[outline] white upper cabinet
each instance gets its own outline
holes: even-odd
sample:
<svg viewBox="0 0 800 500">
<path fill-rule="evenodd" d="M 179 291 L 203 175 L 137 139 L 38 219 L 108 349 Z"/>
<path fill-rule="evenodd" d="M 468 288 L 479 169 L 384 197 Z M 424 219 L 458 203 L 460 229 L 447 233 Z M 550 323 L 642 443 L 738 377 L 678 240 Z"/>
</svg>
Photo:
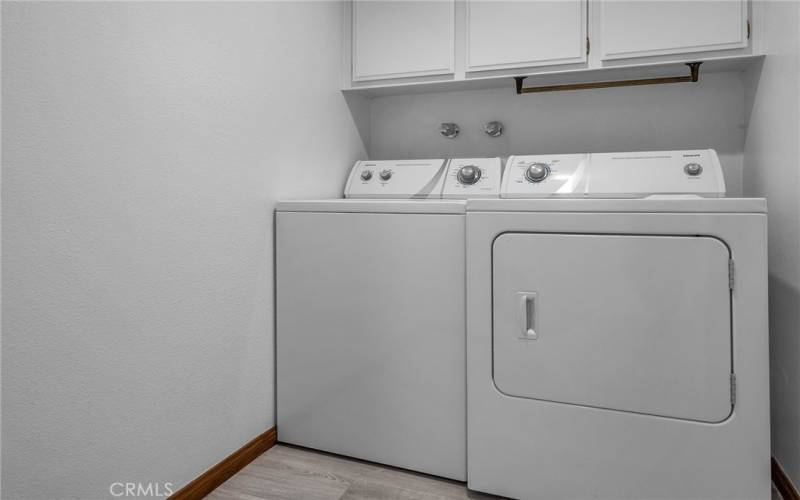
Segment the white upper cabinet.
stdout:
<svg viewBox="0 0 800 500">
<path fill-rule="evenodd" d="M 656 1 L 606 0 L 597 0 L 598 17 L 597 29 L 600 40 L 600 59 L 607 60 L 716 51 L 745 48 L 748 43 L 748 8 L 746 0 L 705 0 L 683 1 L 661 0 Z"/>
<path fill-rule="evenodd" d="M 526 81 L 528 86 L 639 79 L 649 76 L 682 76 L 688 71 L 684 63 L 703 62 L 702 71 L 729 71 L 735 67 L 745 68 L 760 55 L 761 3 L 744 0 L 351 0 L 344 3 L 343 89 L 360 89 L 377 96 L 381 89 L 435 90 L 478 88 L 506 84 L 511 76 L 541 76 Z"/>
<path fill-rule="evenodd" d="M 421 76 L 450 74 L 454 72 L 454 0 L 404 1 L 388 1 L 361 0 L 352 2 L 352 81 L 377 80 Z"/>
<path fill-rule="evenodd" d="M 586 61 L 587 0 L 510 1 L 466 0 L 466 72 L 575 63 L 582 63 Z"/>
</svg>

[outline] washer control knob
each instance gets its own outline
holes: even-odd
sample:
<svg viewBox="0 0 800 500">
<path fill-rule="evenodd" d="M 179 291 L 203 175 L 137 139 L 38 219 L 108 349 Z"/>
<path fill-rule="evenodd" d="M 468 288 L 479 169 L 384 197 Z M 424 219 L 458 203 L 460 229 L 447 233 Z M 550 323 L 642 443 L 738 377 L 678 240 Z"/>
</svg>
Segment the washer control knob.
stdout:
<svg viewBox="0 0 800 500">
<path fill-rule="evenodd" d="M 388 170 L 382 170 L 379 175 L 380 179 L 384 181 L 388 181 L 392 176 L 392 171 Z"/>
<path fill-rule="evenodd" d="M 703 170 L 701 165 L 697 163 L 689 163 L 684 166 L 684 170 L 686 174 L 692 176 L 696 176 L 703 172 L 701 171 Z"/>
<path fill-rule="evenodd" d="M 361 172 L 360 176 L 363 181 L 368 181 L 372 178 L 373 174 L 371 170 L 365 170 Z"/>
<path fill-rule="evenodd" d="M 474 184 L 480 179 L 482 171 L 476 166 L 472 165 L 468 165 L 460 168 L 457 174 L 457 178 L 460 183 L 469 185 Z"/>
<path fill-rule="evenodd" d="M 525 174 L 526 179 L 531 182 L 538 183 L 544 180 L 548 176 L 550 171 L 548 165 L 544 163 L 533 163 L 526 169 Z"/>
</svg>

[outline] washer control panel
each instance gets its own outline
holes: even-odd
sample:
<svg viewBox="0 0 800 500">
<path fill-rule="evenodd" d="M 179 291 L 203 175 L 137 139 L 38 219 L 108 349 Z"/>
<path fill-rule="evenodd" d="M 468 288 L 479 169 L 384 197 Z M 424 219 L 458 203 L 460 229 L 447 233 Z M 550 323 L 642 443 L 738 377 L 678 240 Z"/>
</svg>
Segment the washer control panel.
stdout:
<svg viewBox="0 0 800 500">
<path fill-rule="evenodd" d="M 549 176 L 550 172 L 550 167 L 548 163 L 531 163 L 525 171 L 525 178 L 529 181 L 535 183 L 539 183 L 545 180 Z"/>
<path fill-rule="evenodd" d="M 344 192 L 345 198 L 382 198 L 399 199 L 422 198 L 428 199 L 441 197 L 442 185 L 444 180 L 447 163 L 445 159 L 423 159 L 421 160 L 375 161 L 358 161 L 351 170 Z"/>
<path fill-rule="evenodd" d="M 691 195 L 703 197 L 724 197 L 726 189 L 722 169 L 716 152 L 712 149 L 697 150 L 608 153 L 512 156 L 508 159 L 500 196 L 506 198 L 528 198 L 559 197 L 582 198 L 641 198 L 653 195 Z"/>
<path fill-rule="evenodd" d="M 442 193 L 442 198 L 463 198 L 498 197 L 502 178 L 502 163 L 500 158 L 468 158 L 464 159 L 449 159 L 448 166 Z"/>
<path fill-rule="evenodd" d="M 589 155 L 585 154 L 568 154 L 566 155 L 540 155 L 510 156 L 506 164 L 501 193 L 501 197 L 508 198 L 574 197 L 583 196 L 586 186 L 587 166 Z"/>
</svg>

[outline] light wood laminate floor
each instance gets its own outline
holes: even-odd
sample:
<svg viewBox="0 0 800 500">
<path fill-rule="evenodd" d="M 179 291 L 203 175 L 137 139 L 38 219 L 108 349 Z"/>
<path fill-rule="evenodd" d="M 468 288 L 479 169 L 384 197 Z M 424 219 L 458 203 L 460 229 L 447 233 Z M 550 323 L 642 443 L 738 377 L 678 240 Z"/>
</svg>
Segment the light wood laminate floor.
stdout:
<svg viewBox="0 0 800 500">
<path fill-rule="evenodd" d="M 457 482 L 426 475 L 297 447 L 278 444 L 263 454 L 210 494 L 207 498 L 213 500 L 367 500 L 442 500 L 465 499 L 495 499 L 500 498 L 468 491 L 464 483 Z"/>
<path fill-rule="evenodd" d="M 214 491 L 207 498 L 213 500 L 440 500 L 466 499 L 498 499 L 498 497 L 467 491 L 465 484 L 407 471 L 297 447 L 279 444 L 267 451 Z M 773 500 L 781 500 L 780 495 L 773 489 Z"/>
</svg>

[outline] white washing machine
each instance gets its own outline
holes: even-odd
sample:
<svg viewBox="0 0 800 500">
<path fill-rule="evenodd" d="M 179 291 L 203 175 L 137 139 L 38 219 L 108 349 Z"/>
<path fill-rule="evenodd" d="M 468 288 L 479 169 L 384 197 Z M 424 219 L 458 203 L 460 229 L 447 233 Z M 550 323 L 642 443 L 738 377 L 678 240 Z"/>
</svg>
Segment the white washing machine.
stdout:
<svg viewBox="0 0 800 500">
<path fill-rule="evenodd" d="M 502 168 L 499 158 L 461 160 L 362 161 L 353 166 L 344 195 L 351 199 L 279 202 L 276 209 L 276 302 L 277 428 L 280 441 L 459 480 L 466 479 L 465 254 L 465 200 L 441 198 L 498 195 Z"/>
<path fill-rule="evenodd" d="M 467 251 L 468 484 L 471 489 L 515 498 L 568 499 L 770 499 L 770 465 L 767 304 L 767 224 L 765 199 L 724 199 L 724 179 L 715 151 L 687 151 L 510 157 L 506 166 L 501 196 L 518 199 L 470 200 L 467 204 Z"/>
</svg>

